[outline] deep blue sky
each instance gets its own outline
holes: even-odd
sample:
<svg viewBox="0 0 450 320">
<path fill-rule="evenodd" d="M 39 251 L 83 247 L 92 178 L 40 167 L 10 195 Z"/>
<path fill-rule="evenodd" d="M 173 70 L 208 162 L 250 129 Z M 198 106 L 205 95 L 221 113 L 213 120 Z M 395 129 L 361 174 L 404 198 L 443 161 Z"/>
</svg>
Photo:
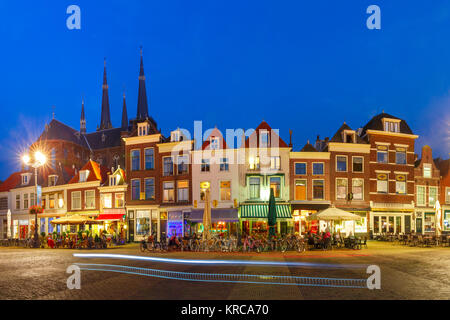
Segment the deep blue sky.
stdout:
<svg viewBox="0 0 450 320">
<path fill-rule="evenodd" d="M 294 150 L 301 148 L 307 140 L 315 140 L 316 135 L 331 136 L 345 120 L 353 129 L 362 126 L 373 116 L 382 110 L 407 120 L 413 131 L 421 136 L 417 145 L 430 144 L 436 155 L 447 157 L 450 150 L 450 8 L 448 1 L 262 1 L 171 1 L 4 1 L 0 2 L 1 75 L 0 79 L 2 120 L 0 130 L 0 179 L 5 179 L 17 166 L 17 153 L 39 135 L 51 117 L 53 104 L 58 120 L 78 129 L 82 94 L 85 98 L 88 131 L 96 130 L 100 117 L 103 58 L 107 57 L 107 65 L 112 121 L 116 127 L 120 124 L 123 88 L 126 88 L 129 118 L 136 114 L 139 61 L 139 46 L 143 45 L 149 109 L 164 134 L 177 127 L 192 129 L 194 120 L 203 120 L 204 127 L 235 128 L 255 128 L 263 118 L 274 128 L 279 128 L 283 138 L 289 142 L 288 129 L 293 129 Z M 381 6 L 381 30 L 367 30 L 366 25 L 366 9 L 371 3 Z M 72 3 L 81 7 L 81 30 L 67 30 L 66 25 L 66 9 Z"/>
</svg>

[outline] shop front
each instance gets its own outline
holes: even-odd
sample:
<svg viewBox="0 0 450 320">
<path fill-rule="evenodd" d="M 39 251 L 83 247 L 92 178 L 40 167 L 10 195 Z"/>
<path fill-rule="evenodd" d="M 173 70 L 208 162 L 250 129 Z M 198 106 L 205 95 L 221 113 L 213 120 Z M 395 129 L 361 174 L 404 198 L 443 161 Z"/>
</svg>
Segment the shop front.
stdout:
<svg viewBox="0 0 450 320">
<path fill-rule="evenodd" d="M 443 225 L 442 229 L 444 233 L 450 233 L 450 209 L 443 209 L 442 212 L 443 220 L 442 227 Z"/>
<path fill-rule="evenodd" d="M 137 209 L 135 210 L 129 210 L 128 212 L 130 219 L 129 221 L 130 227 L 132 223 L 134 228 L 130 228 L 129 236 L 130 241 L 140 241 L 145 239 L 149 236 L 153 234 L 159 235 L 159 227 L 158 229 L 159 221 L 159 213 L 158 209 Z M 134 221 L 132 220 L 134 216 Z"/>
<path fill-rule="evenodd" d="M 374 235 L 377 235 L 389 233 L 396 234 L 409 233 L 413 231 L 412 224 L 412 211 L 405 212 L 391 211 L 382 212 L 376 211 L 372 211 L 370 215 L 370 229 Z"/>
<path fill-rule="evenodd" d="M 311 215 L 316 213 L 329 207 L 329 201 L 319 202 L 321 203 L 309 201 L 306 204 L 306 201 L 298 201 L 294 200 L 296 201 L 291 201 L 292 214 L 293 218 L 293 232 L 304 235 L 308 233 L 318 233 L 320 229 L 319 221 L 308 221 L 306 218 Z"/>
<path fill-rule="evenodd" d="M 211 211 L 211 232 L 214 234 L 222 234 L 226 236 L 232 235 L 237 236 L 239 225 L 238 210 L 235 208 L 212 208 Z M 190 226 L 190 230 L 189 234 L 201 234 L 203 231 L 203 221 L 204 209 L 194 209 L 185 215 L 185 221 L 188 221 L 187 225 Z"/>
<path fill-rule="evenodd" d="M 126 239 L 128 226 L 126 217 L 126 213 L 125 209 L 103 209 L 103 213 L 99 214 L 96 219 L 97 220 L 103 222 L 103 224 L 94 225 L 91 227 L 105 230 L 109 234 L 114 236 L 118 236 L 122 239 Z"/>
<path fill-rule="evenodd" d="M 268 228 L 267 222 L 268 212 L 268 204 L 242 204 L 239 209 L 239 218 L 241 222 L 241 229 L 243 235 L 263 233 L 267 232 Z M 276 233 L 282 234 L 294 233 L 294 221 L 292 217 L 290 204 L 276 204 L 276 212 L 277 218 Z"/>
</svg>

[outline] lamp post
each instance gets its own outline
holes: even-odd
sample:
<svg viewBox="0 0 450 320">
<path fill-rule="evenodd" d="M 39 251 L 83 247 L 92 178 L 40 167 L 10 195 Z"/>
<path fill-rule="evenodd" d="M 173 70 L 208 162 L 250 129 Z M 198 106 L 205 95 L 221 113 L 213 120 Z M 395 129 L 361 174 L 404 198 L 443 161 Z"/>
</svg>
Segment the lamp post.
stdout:
<svg viewBox="0 0 450 320">
<path fill-rule="evenodd" d="M 30 166 L 34 168 L 35 179 L 36 197 L 36 206 L 38 203 L 38 194 L 37 173 L 37 169 L 42 166 L 46 163 L 46 157 L 42 152 L 38 151 L 37 150 L 34 154 L 34 158 L 32 160 L 28 154 L 24 155 L 22 159 L 25 165 Z M 37 217 L 37 213 L 35 213 L 35 227 L 34 244 L 34 248 L 38 248 L 39 246 L 38 226 Z"/>
</svg>

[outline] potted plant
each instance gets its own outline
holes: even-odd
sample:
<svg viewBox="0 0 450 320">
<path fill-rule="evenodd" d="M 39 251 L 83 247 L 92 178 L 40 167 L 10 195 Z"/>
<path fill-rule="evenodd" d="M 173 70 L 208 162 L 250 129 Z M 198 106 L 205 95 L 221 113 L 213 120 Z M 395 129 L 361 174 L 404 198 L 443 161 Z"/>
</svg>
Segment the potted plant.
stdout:
<svg viewBox="0 0 450 320">
<path fill-rule="evenodd" d="M 34 205 L 29 208 L 29 213 L 32 214 L 38 214 L 43 213 L 44 210 L 42 206 L 38 205 Z"/>
</svg>

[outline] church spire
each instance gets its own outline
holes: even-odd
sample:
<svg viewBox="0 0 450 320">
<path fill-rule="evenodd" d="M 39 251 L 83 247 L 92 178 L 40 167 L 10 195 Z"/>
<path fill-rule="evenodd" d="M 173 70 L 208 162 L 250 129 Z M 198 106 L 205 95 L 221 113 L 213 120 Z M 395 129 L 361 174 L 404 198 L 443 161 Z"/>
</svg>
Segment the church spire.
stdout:
<svg viewBox="0 0 450 320">
<path fill-rule="evenodd" d="M 128 119 L 126 103 L 125 92 L 123 94 L 123 102 L 122 119 L 121 127 L 124 131 L 125 130 L 128 128 Z"/>
<path fill-rule="evenodd" d="M 148 107 L 146 91 L 145 80 L 143 61 L 142 47 L 141 46 L 140 53 L 140 63 L 139 84 L 138 97 L 137 116 L 137 120 L 142 120 L 148 118 Z"/>
<path fill-rule="evenodd" d="M 102 88 L 103 92 L 102 97 L 102 102 L 101 119 L 100 126 L 98 130 L 102 130 L 111 128 L 112 126 L 110 118 L 110 110 L 108 93 L 108 89 L 106 71 L 106 59 L 105 57 L 104 64 L 103 83 Z"/>
<path fill-rule="evenodd" d="M 80 132 L 81 134 L 85 134 L 86 132 L 86 122 L 84 108 L 84 97 L 82 100 L 81 116 L 80 119 Z"/>
</svg>

